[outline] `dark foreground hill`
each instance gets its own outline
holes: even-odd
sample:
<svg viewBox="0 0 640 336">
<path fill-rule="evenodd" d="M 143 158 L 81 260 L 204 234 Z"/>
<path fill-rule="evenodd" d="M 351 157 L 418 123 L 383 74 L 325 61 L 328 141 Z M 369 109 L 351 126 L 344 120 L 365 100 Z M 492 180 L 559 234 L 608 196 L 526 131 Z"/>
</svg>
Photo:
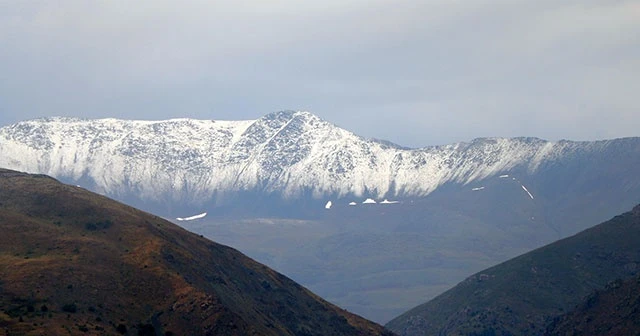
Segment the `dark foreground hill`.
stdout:
<svg viewBox="0 0 640 336">
<path fill-rule="evenodd" d="M 595 290 L 602 289 L 609 283 L 617 279 L 626 279 L 638 274 L 640 267 L 640 206 L 636 206 L 633 210 L 578 234 L 517 257 L 506 262 L 473 275 L 452 289 L 430 301 L 407 312 L 388 323 L 387 327 L 402 335 L 541 335 L 555 318 L 573 309 Z"/>
<path fill-rule="evenodd" d="M 79 188 L 62 184 L 44 175 L 31 175 L 0 169 L 0 334 L 52 335 L 57 334 L 200 335 L 375 335 L 388 334 L 382 327 L 345 311 L 323 300 L 286 277 L 230 248 L 212 242 L 159 218 Z"/>
<path fill-rule="evenodd" d="M 624 281 L 618 280 L 609 284 L 606 289 L 598 291 L 591 295 L 573 311 L 558 318 L 547 330 L 547 335 L 570 335 L 574 336 L 581 335 L 597 336 L 626 335 L 640 335 L 640 276 Z"/>
</svg>

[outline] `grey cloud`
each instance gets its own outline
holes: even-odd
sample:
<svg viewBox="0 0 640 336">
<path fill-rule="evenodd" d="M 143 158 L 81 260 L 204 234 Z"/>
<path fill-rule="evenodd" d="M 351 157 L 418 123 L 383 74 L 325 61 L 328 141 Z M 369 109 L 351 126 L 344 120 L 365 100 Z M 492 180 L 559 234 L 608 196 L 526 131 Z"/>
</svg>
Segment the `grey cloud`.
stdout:
<svg viewBox="0 0 640 336">
<path fill-rule="evenodd" d="M 304 109 L 364 136 L 384 138 L 412 147 L 466 140 L 480 136 L 537 136 L 552 139 L 588 139 L 636 135 L 640 120 L 636 96 L 640 86 L 635 74 L 640 73 L 640 5 L 635 1 L 507 1 L 489 0 L 467 1 L 342 1 L 304 2 L 285 0 L 264 2 L 247 0 L 206 2 L 80 2 L 43 3 L 24 2 L 0 6 L 0 124 L 47 115 L 64 115 L 153 119 L 175 117 L 249 119 L 277 109 Z"/>
</svg>

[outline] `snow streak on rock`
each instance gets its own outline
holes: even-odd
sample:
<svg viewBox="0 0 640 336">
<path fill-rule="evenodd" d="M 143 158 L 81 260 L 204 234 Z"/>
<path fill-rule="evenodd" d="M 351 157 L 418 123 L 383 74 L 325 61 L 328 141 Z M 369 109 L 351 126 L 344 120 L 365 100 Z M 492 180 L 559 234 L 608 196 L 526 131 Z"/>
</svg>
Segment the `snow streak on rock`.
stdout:
<svg viewBox="0 0 640 336">
<path fill-rule="evenodd" d="M 176 218 L 176 220 L 181 221 L 190 221 L 203 218 L 206 217 L 207 213 L 206 212 L 201 214 L 200 214 L 184 218 Z"/>
<path fill-rule="evenodd" d="M 521 185 L 522 189 L 526 192 L 531 199 L 534 199 L 534 197 L 524 185 Z"/>
</svg>

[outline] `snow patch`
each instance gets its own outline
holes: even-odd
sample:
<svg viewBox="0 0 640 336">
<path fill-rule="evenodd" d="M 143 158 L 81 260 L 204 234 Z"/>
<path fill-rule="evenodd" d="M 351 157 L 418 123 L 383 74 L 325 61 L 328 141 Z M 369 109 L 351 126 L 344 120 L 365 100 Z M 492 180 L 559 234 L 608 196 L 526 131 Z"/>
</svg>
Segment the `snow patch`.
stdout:
<svg viewBox="0 0 640 336">
<path fill-rule="evenodd" d="M 534 197 L 528 190 L 524 185 L 521 185 L 522 189 L 528 194 L 531 199 L 534 199 Z"/>
<path fill-rule="evenodd" d="M 203 218 L 207 215 L 206 211 L 205 213 L 200 214 L 184 218 L 176 218 L 176 220 L 181 221 L 189 221 Z"/>
</svg>

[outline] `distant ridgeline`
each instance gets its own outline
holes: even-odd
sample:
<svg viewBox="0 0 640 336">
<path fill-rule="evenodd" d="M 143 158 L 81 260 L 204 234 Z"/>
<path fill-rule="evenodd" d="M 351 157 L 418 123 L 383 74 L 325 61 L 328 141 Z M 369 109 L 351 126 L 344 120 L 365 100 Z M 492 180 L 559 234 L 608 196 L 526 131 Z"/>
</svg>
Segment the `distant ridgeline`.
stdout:
<svg viewBox="0 0 640 336">
<path fill-rule="evenodd" d="M 352 203 L 360 204 L 366 199 L 400 201 L 426 197 L 437 191 L 458 189 L 465 192 L 488 192 L 486 182 L 504 176 L 502 183 L 509 183 L 526 197 L 543 205 L 556 203 L 558 199 L 593 197 L 593 192 L 609 197 L 611 190 L 625 190 L 635 202 L 640 194 L 640 178 L 635 169 L 640 163 L 640 137 L 592 142 L 550 142 L 534 138 L 489 138 L 442 146 L 408 149 L 384 141 L 365 139 L 306 112 L 283 111 L 269 114 L 257 120 L 235 121 L 176 119 L 161 121 L 134 121 L 110 119 L 91 120 L 67 118 L 50 118 L 22 122 L 0 129 L 0 167 L 50 175 L 165 216 L 184 217 L 205 212 L 212 216 L 220 214 L 260 214 L 290 216 L 321 216 L 327 202 L 332 201 L 333 207 L 345 207 Z M 621 207 L 633 205 L 626 200 Z"/>
</svg>

